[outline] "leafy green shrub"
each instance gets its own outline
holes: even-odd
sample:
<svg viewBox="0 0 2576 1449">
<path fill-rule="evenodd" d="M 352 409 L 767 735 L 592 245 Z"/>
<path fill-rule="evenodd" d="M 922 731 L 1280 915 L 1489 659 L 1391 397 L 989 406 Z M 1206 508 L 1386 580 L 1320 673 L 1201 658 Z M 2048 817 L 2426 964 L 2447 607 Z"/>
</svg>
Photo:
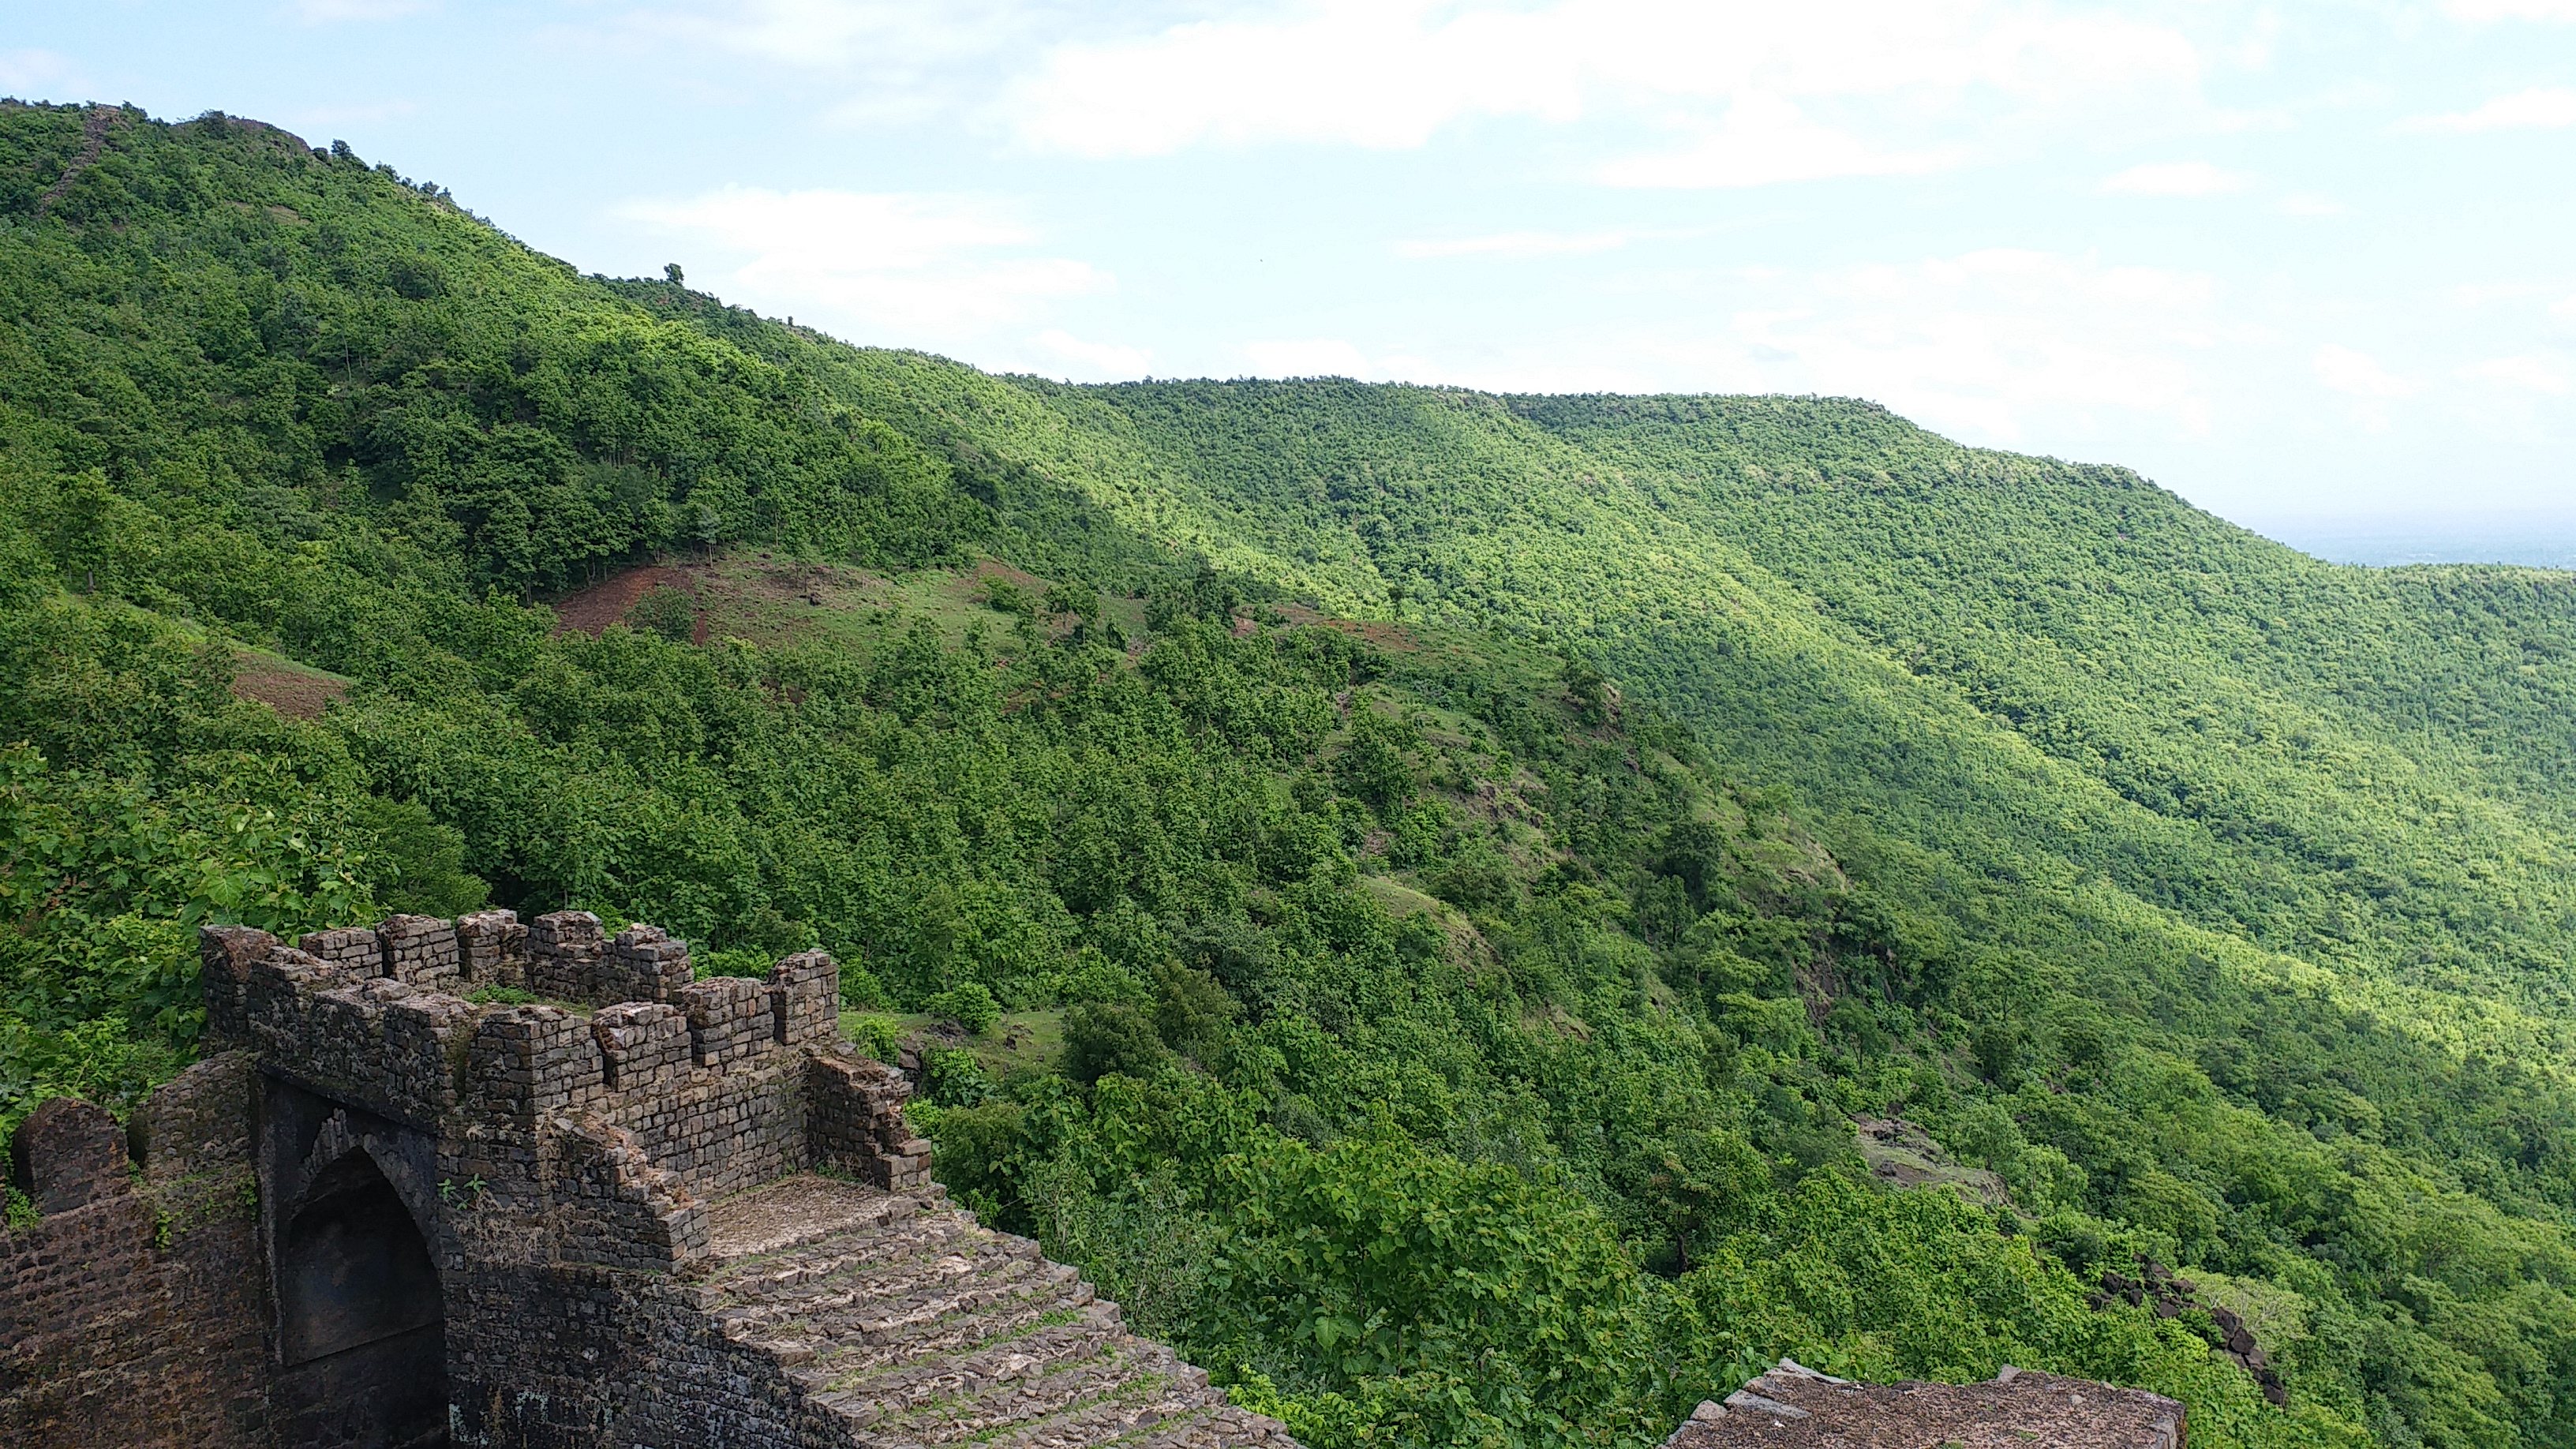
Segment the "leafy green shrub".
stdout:
<svg viewBox="0 0 2576 1449">
<path fill-rule="evenodd" d="M 722 976 L 758 979 L 766 978 L 773 968 L 774 960 L 767 952 L 754 948 L 734 947 L 695 953 L 691 957 L 694 976 L 699 979 Z"/>
<path fill-rule="evenodd" d="M 1090 1002 L 1074 1005 L 1065 1013 L 1062 1070 L 1074 1080 L 1090 1086 L 1111 1073 L 1140 1078 L 1152 1075 L 1166 1060 L 1166 1051 L 1151 1018 L 1134 1006 L 1121 1002 Z"/>
<path fill-rule="evenodd" d="M 1030 617 L 1036 613 L 1036 604 L 1020 586 L 1008 578 L 994 577 L 986 580 L 982 586 L 982 598 L 987 607 L 997 612 L 1014 617 Z"/>
<path fill-rule="evenodd" d="M 375 892 L 384 911 L 451 918 L 484 908 L 490 893 L 488 884 L 464 869 L 465 841 L 460 830 L 434 820 L 426 806 L 414 801 L 399 801 L 367 795 L 352 803 L 352 830 L 379 881 Z"/>
<path fill-rule="evenodd" d="M 474 988 L 466 993 L 464 999 L 475 1004 L 510 1006 L 532 1004 L 542 1000 L 535 994 L 519 988 L 497 985 L 487 985 Z"/>
<path fill-rule="evenodd" d="M 1243 1008 L 1212 975 L 1170 961 L 1156 968 L 1154 1026 L 1164 1043 L 1185 1056 L 1203 1062 L 1214 1061 L 1225 1045 L 1232 1023 L 1243 1014 Z"/>
<path fill-rule="evenodd" d="M 1002 1016 L 1001 1006 L 989 988 L 978 982 L 965 982 L 934 996 L 926 1003 L 926 1009 L 933 1015 L 953 1020 L 971 1035 L 982 1036 L 990 1032 Z"/>
<path fill-rule="evenodd" d="M 984 1102 L 992 1095 L 993 1085 L 981 1064 L 971 1050 L 924 1045 L 920 1050 L 925 1072 L 928 1100 L 941 1108 L 971 1108 Z"/>
<path fill-rule="evenodd" d="M 893 1065 L 898 1060 L 903 1032 L 899 1022 L 892 1017 L 872 1014 L 859 1016 L 848 1022 L 846 1028 L 849 1039 L 877 1061 Z"/>
<path fill-rule="evenodd" d="M 626 611 L 626 622 L 641 630 L 673 643 L 686 644 L 693 642 L 697 625 L 697 605 L 694 596 L 687 590 L 663 583 L 646 592 Z"/>
<path fill-rule="evenodd" d="M 1420 732 L 1408 718 L 1384 714 L 1370 707 L 1355 707 L 1350 718 L 1347 741 L 1334 767 L 1345 791 L 1371 809 L 1381 819 L 1393 819 L 1400 807 L 1412 798 L 1419 782 L 1405 752 L 1420 745 Z"/>
<path fill-rule="evenodd" d="M 1382 1128 L 1324 1152 L 1287 1142 L 1221 1166 L 1214 1196 L 1225 1204 L 1194 1341 L 1233 1346 L 1243 1362 L 1298 1400 L 1336 1395 L 1359 1411 L 1316 1404 L 1308 1411 L 1399 1442 L 1556 1445 L 1653 1436 L 1659 1429 L 1654 1298 L 1630 1266 L 1607 1222 L 1559 1185 L 1532 1182 L 1507 1168 L 1470 1165 L 1421 1149 Z"/>
<path fill-rule="evenodd" d="M 839 1000 L 843 1006 L 855 1008 L 875 1008 L 887 1005 L 888 997 L 882 982 L 862 962 L 854 958 L 839 963 Z"/>
</svg>

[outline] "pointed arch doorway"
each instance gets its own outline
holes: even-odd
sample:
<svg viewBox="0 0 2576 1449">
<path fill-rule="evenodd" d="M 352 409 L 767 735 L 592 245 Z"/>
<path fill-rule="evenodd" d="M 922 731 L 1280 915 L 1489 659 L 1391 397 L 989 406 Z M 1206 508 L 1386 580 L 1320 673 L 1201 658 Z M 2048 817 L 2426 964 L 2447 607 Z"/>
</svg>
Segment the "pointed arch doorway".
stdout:
<svg viewBox="0 0 2576 1449">
<path fill-rule="evenodd" d="M 435 1449 L 448 1443 L 448 1410 L 442 1294 L 438 1270 L 420 1226 L 370 1152 L 349 1151 L 317 1175 L 278 1238 L 275 1281 L 279 1332 L 279 1437 L 283 1449 Z"/>
</svg>

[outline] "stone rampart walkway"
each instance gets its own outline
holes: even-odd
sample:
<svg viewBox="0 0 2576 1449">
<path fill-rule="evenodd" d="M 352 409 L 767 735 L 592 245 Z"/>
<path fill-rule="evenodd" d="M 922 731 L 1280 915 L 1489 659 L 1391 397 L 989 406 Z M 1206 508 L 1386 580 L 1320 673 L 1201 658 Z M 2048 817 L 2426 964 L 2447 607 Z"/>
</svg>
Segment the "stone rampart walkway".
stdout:
<svg viewBox="0 0 2576 1449">
<path fill-rule="evenodd" d="M 1168 1348 L 1128 1333 L 1116 1304 L 1097 1297 L 1074 1269 L 1047 1261 L 1036 1242 L 985 1228 L 936 1189 L 892 1193 L 806 1173 L 725 1200 L 711 1214 L 711 1254 L 699 1279 L 699 1304 L 735 1344 L 774 1356 L 813 1406 L 840 1420 L 855 1444 L 877 1449 L 974 1444 L 980 1449 L 1071 1449 L 1075 1446 L 1135 1445 L 1140 1449 L 1296 1449 L 1282 1425 L 1235 1407 Z"/>
</svg>

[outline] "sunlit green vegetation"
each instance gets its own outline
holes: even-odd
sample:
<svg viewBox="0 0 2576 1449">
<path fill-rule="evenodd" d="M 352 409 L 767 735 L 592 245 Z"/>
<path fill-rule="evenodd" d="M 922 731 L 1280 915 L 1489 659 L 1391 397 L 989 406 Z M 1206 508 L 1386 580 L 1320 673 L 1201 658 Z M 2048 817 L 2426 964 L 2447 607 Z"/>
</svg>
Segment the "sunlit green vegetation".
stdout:
<svg viewBox="0 0 2576 1449">
<path fill-rule="evenodd" d="M 1779 1354 L 1855 1375 L 1985 1377 L 2006 1361 L 2156 1387 L 2191 1401 L 2194 1444 L 2557 1444 L 2576 1438 L 2568 819 L 2574 584 L 2556 573 L 2331 569 L 2239 532 L 2124 472 L 1961 449 L 1860 403 L 1774 399 L 1525 399 L 1322 381 L 1073 388 L 817 340 L 662 281 L 585 280 L 388 171 L 239 122 L 116 123 L 84 170 L 80 112 L 0 110 L 0 783 L 0 1113 L 70 1090 L 124 1106 L 195 1051 L 193 924 L 223 918 L 285 929 L 490 902 L 664 923 L 725 971 L 814 943 L 836 952 L 860 1040 L 955 1017 L 919 1111 L 953 1191 L 1050 1248 L 1312 1445 L 1645 1443 Z M 863 566 L 886 583 L 709 633 L 669 594 L 597 637 L 556 631 L 548 599 L 654 560 Z M 2291 1405 L 2268 1406 L 2195 1321 L 2087 1305 L 2092 1278 L 2147 1253 L 2255 1310 Z M 1868 1182 L 1848 1118 L 1900 1112 L 2011 1188 L 2003 1212 Z M 233 694 L 244 647 L 326 671 L 341 697 L 309 722 Z M 969 588 L 982 556 L 1025 573 Z"/>
</svg>

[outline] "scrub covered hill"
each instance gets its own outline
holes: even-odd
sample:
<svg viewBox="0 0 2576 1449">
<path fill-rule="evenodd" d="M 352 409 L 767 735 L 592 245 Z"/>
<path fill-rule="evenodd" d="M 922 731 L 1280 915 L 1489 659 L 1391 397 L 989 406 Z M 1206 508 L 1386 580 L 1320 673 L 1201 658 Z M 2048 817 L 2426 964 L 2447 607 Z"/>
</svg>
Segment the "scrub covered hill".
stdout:
<svg viewBox="0 0 2576 1449">
<path fill-rule="evenodd" d="M 1311 1444 L 1645 1442 L 1776 1355 L 1865 1376 L 1985 1377 L 2006 1360 L 2178 1393 L 2201 1444 L 2546 1444 L 2576 1441 L 2565 777 L 2569 577 L 2524 571 L 2330 569 L 2230 528 L 2126 473 L 1958 448 L 1862 403 L 1781 399 L 1516 398 L 1323 381 L 1074 388 L 830 342 L 666 282 L 584 279 L 391 171 L 245 121 L 0 106 L 0 878 L 18 929 L 0 942 L 0 1112 L 64 1090 L 126 1102 L 194 1050 L 192 924 L 215 917 L 292 930 L 388 910 L 574 906 L 671 925 L 723 971 L 814 941 L 839 953 L 865 1038 L 908 1009 L 1062 1043 L 1043 1067 L 1006 1067 L 986 1036 L 935 1049 L 924 1120 L 959 1195 L 1059 1252 Z M 735 569 L 861 568 L 885 587 L 830 595 L 776 628 L 697 631 L 690 600 L 661 593 L 598 637 L 556 631 L 546 600 L 636 563 L 694 557 Z M 1870 1184 L 1849 1125 L 1860 1114 L 1915 1120 L 2010 1194 L 2001 1209 Z M 2206 1317 L 2087 1302 L 2092 1283 L 2147 1254 L 2252 1321 L 2290 1402 L 2265 1405 Z M 309 722 L 237 698 L 246 648 L 325 672 L 338 698 Z"/>
</svg>

